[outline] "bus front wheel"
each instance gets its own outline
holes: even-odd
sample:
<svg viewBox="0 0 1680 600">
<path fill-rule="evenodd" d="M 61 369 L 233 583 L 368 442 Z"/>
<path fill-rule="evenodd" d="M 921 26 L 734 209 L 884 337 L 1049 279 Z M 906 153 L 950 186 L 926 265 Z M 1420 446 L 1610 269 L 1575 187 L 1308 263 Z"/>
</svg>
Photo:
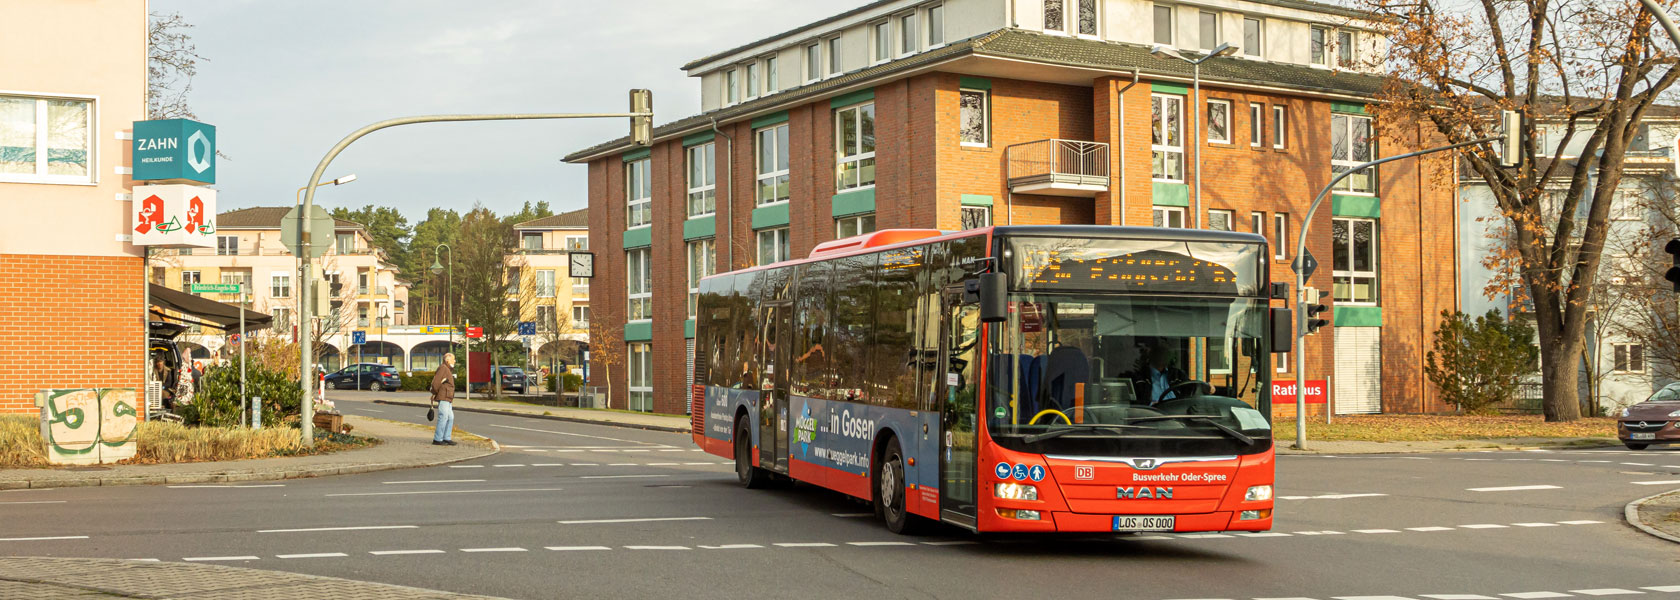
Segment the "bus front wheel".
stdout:
<svg viewBox="0 0 1680 600">
<path fill-rule="evenodd" d="M 739 482 L 744 488 L 755 489 L 765 487 L 769 481 L 768 474 L 760 468 L 753 466 L 752 461 L 750 435 L 750 428 L 747 420 L 744 416 L 736 420 L 734 432 L 734 450 L 735 466 Z"/>
<path fill-rule="evenodd" d="M 875 507 L 877 514 L 883 518 L 889 531 L 900 534 L 913 534 L 917 528 L 917 517 L 908 513 L 906 506 L 906 480 L 905 460 L 899 443 L 895 438 L 889 440 L 883 452 L 881 461 L 877 464 L 876 473 Z"/>
</svg>

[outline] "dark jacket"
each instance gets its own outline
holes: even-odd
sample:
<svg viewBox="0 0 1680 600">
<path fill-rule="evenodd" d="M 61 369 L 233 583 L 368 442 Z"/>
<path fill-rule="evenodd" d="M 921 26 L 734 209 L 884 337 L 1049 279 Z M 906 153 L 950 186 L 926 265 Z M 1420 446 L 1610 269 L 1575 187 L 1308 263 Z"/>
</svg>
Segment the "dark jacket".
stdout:
<svg viewBox="0 0 1680 600">
<path fill-rule="evenodd" d="M 430 387 L 432 402 L 448 401 L 452 402 L 455 391 L 455 377 L 451 367 L 446 363 L 439 367 L 435 374 Z"/>
<path fill-rule="evenodd" d="M 1131 377 L 1138 404 L 1149 405 L 1153 396 L 1153 384 L 1149 367 L 1145 366 L 1140 370 L 1132 373 Z M 1169 386 L 1175 386 L 1188 380 L 1185 371 L 1169 365 L 1164 371 Z M 1161 401 L 1176 399 L 1177 392 L 1169 392 Z"/>
</svg>

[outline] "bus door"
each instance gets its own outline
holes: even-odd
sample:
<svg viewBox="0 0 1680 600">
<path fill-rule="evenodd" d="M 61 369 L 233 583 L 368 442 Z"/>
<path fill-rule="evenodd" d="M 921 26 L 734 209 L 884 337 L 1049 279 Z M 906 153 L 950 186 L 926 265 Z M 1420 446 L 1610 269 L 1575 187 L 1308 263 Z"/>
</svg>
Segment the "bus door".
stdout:
<svg viewBox="0 0 1680 600">
<path fill-rule="evenodd" d="M 942 305 L 940 357 L 942 402 L 941 415 L 942 440 L 940 470 L 940 512 L 942 520 L 973 528 L 977 517 L 977 437 L 980 321 L 978 303 L 964 302 L 960 286 L 946 291 Z"/>
<path fill-rule="evenodd" d="M 782 473 L 787 473 L 788 441 L 788 406 L 789 396 L 788 377 L 792 344 L 792 301 L 766 302 L 760 305 L 761 318 L 758 322 L 764 327 L 760 361 L 761 369 L 759 441 L 760 467 Z"/>
</svg>

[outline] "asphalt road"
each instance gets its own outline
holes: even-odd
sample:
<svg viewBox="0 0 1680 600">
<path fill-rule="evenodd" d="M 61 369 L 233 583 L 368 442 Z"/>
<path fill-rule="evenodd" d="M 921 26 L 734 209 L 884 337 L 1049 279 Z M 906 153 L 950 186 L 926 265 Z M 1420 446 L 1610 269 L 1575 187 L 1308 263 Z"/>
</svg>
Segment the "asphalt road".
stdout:
<svg viewBox="0 0 1680 600">
<path fill-rule="evenodd" d="M 953 530 L 916 538 L 892 535 L 868 515 L 869 508 L 810 486 L 768 490 L 740 489 L 726 460 L 696 451 L 687 435 L 460 412 L 458 426 L 500 440 L 503 454 L 452 466 L 308 480 L 205 486 L 78 488 L 0 492 L 0 555 L 72 556 L 202 561 L 516 598 L 828 597 L 945 598 L 1117 597 L 1147 599 L 1533 600 L 1602 596 L 1680 599 L 1680 553 L 1673 544 L 1646 536 L 1622 522 L 1622 505 L 1631 499 L 1680 486 L 1680 451 L 1587 450 L 1358 457 L 1280 456 L 1274 532 L 1243 535 L 1093 537 L 1085 539 L 976 538 Z M 338 392 L 339 407 L 348 413 L 421 422 L 424 410 L 366 403 L 386 395 Z"/>
</svg>

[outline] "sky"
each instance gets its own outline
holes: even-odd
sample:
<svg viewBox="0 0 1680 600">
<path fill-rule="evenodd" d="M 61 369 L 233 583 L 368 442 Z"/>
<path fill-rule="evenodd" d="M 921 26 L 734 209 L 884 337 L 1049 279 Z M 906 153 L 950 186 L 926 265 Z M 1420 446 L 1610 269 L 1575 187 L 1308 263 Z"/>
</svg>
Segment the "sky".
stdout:
<svg viewBox="0 0 1680 600">
<path fill-rule="evenodd" d="M 699 113 L 699 83 L 678 69 L 684 63 L 860 6 L 868 0 L 733 0 L 705 3 L 683 0 L 620 2 L 563 0 L 385 0 L 285 0 L 150 0 L 153 13 L 180 13 L 189 23 L 200 60 L 188 99 L 199 120 L 217 126 L 219 210 L 292 204 L 323 155 L 342 138 L 362 126 L 392 117 L 447 113 L 560 112 L 618 112 L 627 110 L 627 89 L 652 89 L 657 124 Z M 356 182 L 319 189 L 316 203 L 329 207 L 394 206 L 416 224 L 432 206 L 468 210 L 477 202 L 499 213 L 516 212 L 526 202 L 548 201 L 556 213 L 587 206 L 586 166 L 559 162 L 565 154 L 628 134 L 627 119 L 606 119 L 409 125 L 375 132 L 350 146 L 329 166 L 322 180 L 355 173 Z"/>
</svg>

